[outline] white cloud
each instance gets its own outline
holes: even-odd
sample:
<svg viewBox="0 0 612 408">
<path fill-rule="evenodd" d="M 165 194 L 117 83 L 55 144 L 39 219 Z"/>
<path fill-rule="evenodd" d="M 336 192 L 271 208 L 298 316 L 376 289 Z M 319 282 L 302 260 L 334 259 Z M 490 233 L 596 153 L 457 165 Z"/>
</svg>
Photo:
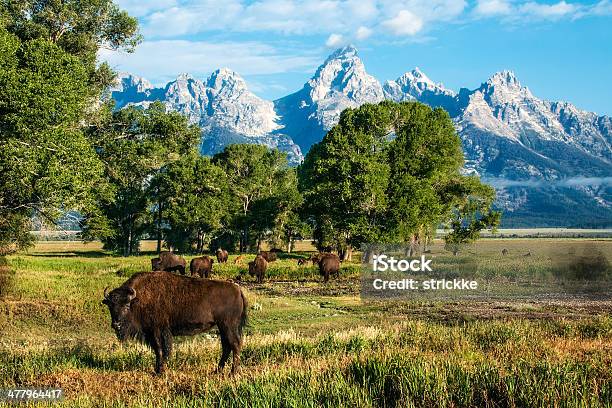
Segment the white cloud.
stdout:
<svg viewBox="0 0 612 408">
<path fill-rule="evenodd" d="M 340 35 L 345 39 L 363 40 L 377 33 L 408 37 L 418 40 L 430 29 L 444 23 L 465 22 L 471 16 L 482 18 L 498 18 L 516 23 L 532 23 L 539 20 L 549 21 L 561 19 L 575 19 L 587 16 L 612 14 L 612 0 L 599 0 L 591 5 L 572 0 L 483 0 L 474 0 L 474 6 L 466 14 L 467 0 L 225 0 L 221 3 L 217 0 L 117 0 L 121 6 L 140 19 L 143 34 L 147 40 L 175 39 L 180 37 L 204 34 L 269 33 L 287 36 L 303 36 L 316 35 L 321 36 Z"/>
<path fill-rule="evenodd" d="M 511 13 L 511 6 L 509 2 L 505 0 L 478 0 L 475 10 L 475 13 L 479 15 L 485 16 L 502 15 L 506 15 Z"/>
<path fill-rule="evenodd" d="M 533 17 L 545 19 L 558 19 L 575 13 L 581 8 L 572 4 L 568 4 L 563 0 L 555 4 L 545 4 L 533 2 L 524 3 L 517 8 L 519 12 L 529 17 Z"/>
<path fill-rule="evenodd" d="M 275 74 L 287 72 L 311 72 L 320 62 L 320 56 L 302 52 L 288 53 L 281 53 L 273 47 L 259 42 L 215 42 L 174 40 L 144 41 L 133 54 L 104 50 L 99 53 L 100 60 L 108 62 L 116 71 L 125 71 L 141 75 L 146 75 L 151 82 L 162 84 L 173 78 L 167 76 L 183 72 L 188 72 L 199 78 L 204 78 L 211 72 L 220 67 L 227 67 L 245 76 L 252 75 Z"/>
<path fill-rule="evenodd" d="M 364 26 L 360 26 L 357 30 L 355 36 L 357 40 L 362 40 L 366 39 L 372 35 L 372 29 L 369 28 Z"/>
<path fill-rule="evenodd" d="M 332 33 L 328 38 L 325 44 L 327 47 L 334 48 L 338 47 L 344 44 L 344 39 L 342 35 L 334 33 Z"/>
<path fill-rule="evenodd" d="M 420 31 L 423 27 L 423 20 L 418 16 L 408 10 L 400 10 L 396 16 L 388 20 L 383 21 L 382 25 L 390 30 L 394 35 L 401 36 L 407 35 L 410 36 L 414 35 Z"/>
</svg>

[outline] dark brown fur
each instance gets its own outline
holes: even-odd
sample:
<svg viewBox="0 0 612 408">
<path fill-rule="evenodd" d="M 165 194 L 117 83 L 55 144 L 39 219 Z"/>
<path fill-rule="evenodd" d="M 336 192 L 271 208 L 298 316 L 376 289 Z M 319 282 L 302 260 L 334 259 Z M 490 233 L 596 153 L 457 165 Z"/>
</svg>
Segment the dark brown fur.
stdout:
<svg viewBox="0 0 612 408">
<path fill-rule="evenodd" d="M 328 283 L 330 275 L 334 275 L 336 278 L 339 277 L 340 260 L 338 256 L 334 254 L 323 254 L 319 261 L 319 268 L 320 274 L 324 277 L 324 281 Z"/>
<path fill-rule="evenodd" d="M 260 255 L 257 255 L 254 261 L 249 262 L 249 274 L 256 277 L 258 283 L 262 283 L 267 269 L 268 263 L 264 257 Z"/>
<path fill-rule="evenodd" d="M 260 251 L 258 255 L 259 256 L 263 257 L 267 262 L 273 262 L 277 260 L 277 256 L 276 252 L 268 251 Z"/>
<path fill-rule="evenodd" d="M 228 253 L 226 250 L 219 248 L 216 252 L 217 261 L 220 263 L 226 263 L 228 259 Z"/>
<path fill-rule="evenodd" d="M 132 338 L 142 340 L 153 349 L 156 357 L 155 372 L 162 373 L 165 369 L 166 363 L 172 351 L 173 335 L 192 335 L 207 331 L 214 326 L 218 326 L 222 348 L 222 354 L 219 362 L 218 371 L 223 368 L 231 352 L 233 356 L 232 374 L 236 371 L 239 365 L 242 340 L 242 330 L 246 323 L 248 306 L 244 295 L 238 285 L 226 281 L 195 279 L 166 272 L 146 273 L 135 274 L 121 286 L 112 291 L 104 297 L 103 303 L 107 305 L 111 314 L 113 328 L 119 340 L 123 341 Z"/>
<path fill-rule="evenodd" d="M 204 256 L 202 257 L 198 257 L 191 260 L 190 266 L 191 276 L 199 276 L 202 278 L 209 278 L 212 271 L 213 267 L 214 260 L 208 256 Z"/>
<path fill-rule="evenodd" d="M 168 271 L 166 272 L 178 271 L 181 275 L 185 275 L 186 265 L 186 260 L 180 256 L 177 255 L 169 251 L 162 251 L 157 258 L 153 258 L 151 261 L 153 271 Z"/>
</svg>

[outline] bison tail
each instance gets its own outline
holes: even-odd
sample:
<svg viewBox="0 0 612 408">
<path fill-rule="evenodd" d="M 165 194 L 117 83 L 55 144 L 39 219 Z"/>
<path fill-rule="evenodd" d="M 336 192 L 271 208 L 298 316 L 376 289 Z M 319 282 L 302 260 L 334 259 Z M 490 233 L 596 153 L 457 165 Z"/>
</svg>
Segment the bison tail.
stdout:
<svg viewBox="0 0 612 408">
<path fill-rule="evenodd" d="M 239 327 L 239 332 L 241 339 L 242 337 L 242 331 L 245 326 L 247 326 L 248 322 L 248 303 L 243 291 L 242 292 L 242 288 L 240 291 L 242 302 L 243 303 L 241 317 Z"/>
</svg>

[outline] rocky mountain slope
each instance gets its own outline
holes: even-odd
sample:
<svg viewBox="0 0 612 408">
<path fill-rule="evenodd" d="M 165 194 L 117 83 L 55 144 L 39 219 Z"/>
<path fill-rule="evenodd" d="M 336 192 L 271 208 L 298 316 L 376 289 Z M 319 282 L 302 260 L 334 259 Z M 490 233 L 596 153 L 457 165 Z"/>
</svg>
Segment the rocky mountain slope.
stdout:
<svg viewBox="0 0 612 408">
<path fill-rule="evenodd" d="M 466 171 L 476 173 L 497 187 L 498 194 L 497 205 L 505 211 L 505 226 L 612 226 L 612 118 L 581 110 L 566 102 L 550 102 L 538 98 L 509 71 L 497 72 L 475 90 L 463 89 L 455 92 L 432 80 L 418 68 L 382 85 L 368 73 L 355 48 L 348 46 L 335 51 L 317 70 L 311 79 L 297 92 L 272 102 L 259 98 L 248 90 L 243 79 L 228 69 L 217 70 L 204 82 L 183 74 L 162 88 L 156 88 L 144 79 L 130 75 L 122 76 L 112 95 L 119 107 L 129 104 L 143 105 L 155 100 L 163 101 L 170 108 L 181 112 L 203 128 L 202 152 L 210 155 L 230 143 L 260 143 L 286 151 L 292 164 L 298 164 L 311 145 L 321 140 L 325 133 L 337 122 L 343 109 L 390 99 L 396 101 L 417 101 L 446 109 L 453 119 L 462 141 L 466 157 Z"/>
</svg>

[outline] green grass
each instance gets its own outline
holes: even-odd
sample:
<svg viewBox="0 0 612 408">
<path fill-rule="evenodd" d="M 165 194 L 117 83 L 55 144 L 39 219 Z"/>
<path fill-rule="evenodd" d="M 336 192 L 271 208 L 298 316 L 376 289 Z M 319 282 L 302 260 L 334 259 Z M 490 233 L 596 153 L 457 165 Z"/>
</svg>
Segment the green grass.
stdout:
<svg viewBox="0 0 612 408">
<path fill-rule="evenodd" d="M 612 302 L 574 299 L 547 301 L 440 301 L 423 299 L 393 302 L 361 301 L 359 297 L 359 264 L 343 264 L 340 279 L 323 284 L 315 267 L 298 267 L 293 254 L 271 264 L 267 282 L 258 286 L 245 272 L 246 266 L 233 265 L 234 255 L 227 265 L 215 265 L 214 274 L 216 278 L 233 279 L 240 274 L 251 308 L 242 357 L 242 369 L 236 377 L 213 373 L 221 349 L 215 332 L 177 339 L 175 351 L 165 376 L 153 376 L 153 354 L 141 344 L 119 344 L 109 326 L 108 310 L 100 302 L 105 286 L 117 287 L 132 274 L 150 268 L 149 255 L 124 258 L 89 249 L 47 246 L 50 250 L 40 249 L 8 257 L 8 266 L 0 266 L 1 274 L 11 281 L 0 300 L 0 388 L 17 386 L 62 387 L 67 398 L 57 406 L 200 406 L 304 407 L 336 406 L 381 407 L 534 407 L 612 407 Z M 551 254 L 577 242 L 566 240 L 486 240 L 477 246 L 478 261 L 496 276 L 519 278 L 546 270 Z M 500 257 L 501 247 L 519 255 L 530 249 L 533 255 L 526 260 Z M 438 243 L 432 254 L 445 257 Z"/>
</svg>

